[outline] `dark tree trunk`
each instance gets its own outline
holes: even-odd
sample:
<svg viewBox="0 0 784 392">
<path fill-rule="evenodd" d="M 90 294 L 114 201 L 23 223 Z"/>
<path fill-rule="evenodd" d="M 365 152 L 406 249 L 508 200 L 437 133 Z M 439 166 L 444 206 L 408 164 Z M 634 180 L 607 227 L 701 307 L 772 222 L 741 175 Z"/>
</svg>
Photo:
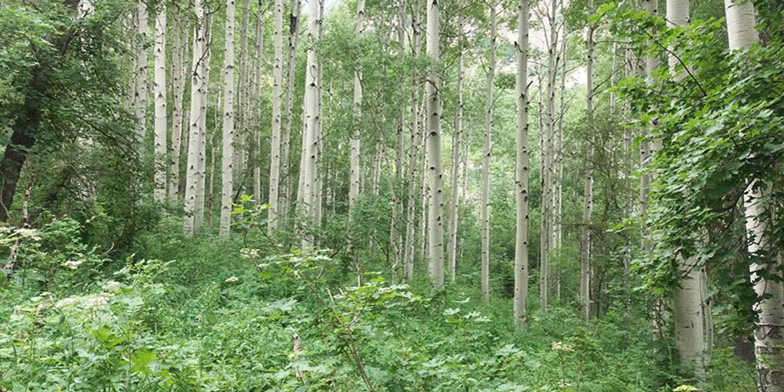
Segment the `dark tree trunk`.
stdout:
<svg viewBox="0 0 784 392">
<path fill-rule="evenodd" d="M 20 174 L 28 155 L 36 140 L 36 135 L 40 125 L 42 114 L 41 105 L 45 95 L 46 84 L 42 69 L 37 66 L 33 71 L 33 77 L 26 95 L 22 112 L 17 116 L 12 127 L 13 131 L 10 141 L 6 148 L 0 164 L 0 187 L 2 185 L 0 201 L 0 222 L 7 222 L 15 194 Z"/>
</svg>

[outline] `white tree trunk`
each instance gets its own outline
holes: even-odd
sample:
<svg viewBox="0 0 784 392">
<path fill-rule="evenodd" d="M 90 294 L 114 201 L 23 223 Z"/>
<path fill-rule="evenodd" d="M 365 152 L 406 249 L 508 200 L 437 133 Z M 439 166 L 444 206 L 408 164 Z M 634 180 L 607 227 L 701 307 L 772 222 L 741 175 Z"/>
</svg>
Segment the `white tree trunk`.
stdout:
<svg viewBox="0 0 784 392">
<path fill-rule="evenodd" d="M 139 41 L 139 45 L 136 60 L 136 70 L 135 81 L 136 79 L 135 94 L 133 104 L 135 114 L 138 121 L 137 128 L 137 133 L 142 146 L 146 135 L 146 120 L 147 106 L 148 84 L 148 57 L 146 44 L 149 38 L 148 35 L 149 31 L 148 10 L 145 1 L 139 1 L 137 4 L 137 32 Z"/>
<path fill-rule="evenodd" d="M 274 45 L 273 80 L 272 113 L 272 130 L 270 147 L 271 151 L 269 195 L 268 224 L 268 228 L 270 232 L 276 231 L 279 225 L 280 201 L 281 147 L 281 124 L 282 120 L 281 116 L 282 98 L 283 38 L 283 0 L 275 0 L 274 7 L 274 26 L 275 30 Z"/>
<path fill-rule="evenodd" d="M 234 151 L 233 147 L 235 130 L 234 125 L 234 73 L 235 5 L 235 0 L 226 0 L 226 7 L 224 60 L 223 101 L 223 119 L 222 128 L 223 132 L 222 147 L 221 172 L 222 183 L 221 194 L 221 209 L 219 235 L 224 236 L 229 236 L 230 232 L 233 189 L 233 163 Z"/>
<path fill-rule="evenodd" d="M 581 233 L 580 250 L 580 278 L 579 297 L 582 317 L 587 321 L 591 316 L 591 302 L 590 298 L 591 286 L 590 276 L 592 243 L 591 238 L 591 223 L 593 207 L 593 166 L 594 132 L 594 105 L 593 101 L 594 89 L 593 75 L 594 71 L 594 38 L 595 26 L 591 22 L 588 27 L 586 85 L 587 92 L 586 103 L 588 130 L 589 135 L 586 152 L 584 187 L 584 198 Z M 589 0 L 589 15 L 594 15 L 594 0 Z"/>
<path fill-rule="evenodd" d="M 320 141 L 318 137 L 319 125 L 319 94 L 320 90 L 319 63 L 315 46 L 320 35 L 321 21 L 321 0 L 311 0 L 308 4 L 309 25 L 308 34 L 307 64 L 305 70 L 306 86 L 305 84 L 303 143 L 304 148 L 302 152 L 303 164 L 300 173 L 302 185 L 302 206 L 304 215 L 312 224 L 316 217 L 315 203 L 317 199 L 315 194 L 316 190 L 317 162 Z M 310 248 L 313 244 L 313 239 L 304 234 L 301 239 L 303 249 Z"/>
<path fill-rule="evenodd" d="M 182 143 L 183 123 L 183 95 L 185 91 L 185 81 L 187 73 L 183 56 L 183 48 L 187 46 L 187 40 L 184 39 L 183 32 L 187 27 L 183 28 L 183 22 L 178 21 L 175 28 L 172 46 L 172 95 L 173 99 L 170 160 L 169 169 L 169 178 L 168 193 L 170 201 L 177 201 L 179 197 L 179 188 L 180 152 Z"/>
<path fill-rule="evenodd" d="M 413 278 L 415 245 L 414 231 L 416 216 L 416 180 L 418 148 L 420 143 L 419 110 L 419 101 L 417 91 L 418 81 L 415 73 L 412 77 L 412 87 L 410 100 L 411 106 L 411 134 L 409 150 L 408 185 L 408 196 L 406 220 L 404 255 L 404 280 L 410 283 Z M 412 53 L 414 57 L 419 56 L 419 47 L 421 43 L 421 31 L 419 28 L 419 8 L 413 3 L 414 9 L 412 13 Z"/>
<path fill-rule="evenodd" d="M 201 107 L 201 91 L 204 87 L 203 80 L 206 75 L 203 74 L 203 65 L 206 55 L 206 47 L 204 6 L 202 0 L 196 0 L 195 5 L 196 23 L 192 56 L 190 113 L 189 128 L 189 137 L 187 157 L 185 196 L 184 204 L 185 216 L 183 223 L 184 234 L 192 234 L 196 229 L 196 215 L 197 196 L 200 177 L 204 174 L 199 172 L 200 127 Z"/>
<path fill-rule="evenodd" d="M 360 176 L 361 172 L 360 157 L 360 142 L 363 92 L 362 89 L 362 71 L 359 65 L 355 66 L 354 79 L 353 116 L 353 125 L 350 140 L 350 174 L 349 197 L 349 214 L 353 215 L 357 199 L 360 193 Z M 358 40 L 362 38 L 364 31 L 365 0 L 358 0 L 355 29 L 355 34 Z"/>
<path fill-rule="evenodd" d="M 490 6 L 490 20 L 491 24 L 490 41 L 490 53 L 488 63 L 485 112 L 485 133 L 483 155 L 483 160 L 481 194 L 480 208 L 481 208 L 482 251 L 481 264 L 481 293 L 484 304 L 489 302 L 490 232 L 490 223 L 489 208 L 490 200 L 489 196 L 490 192 L 490 173 L 492 141 L 493 115 L 494 91 L 493 86 L 495 74 L 496 50 L 496 31 L 497 27 L 496 14 L 496 6 L 495 1 L 491 1 Z"/>
<path fill-rule="evenodd" d="M 208 15 L 206 24 L 207 26 L 205 36 L 205 50 L 203 59 L 200 63 L 201 68 L 200 72 L 203 77 L 200 82 L 199 95 L 199 115 L 198 126 L 199 130 L 198 151 L 198 170 L 199 176 L 197 185 L 196 204 L 194 215 L 195 216 L 194 223 L 197 230 L 202 227 L 204 220 L 207 189 L 206 185 L 207 173 L 207 155 L 206 151 L 207 145 L 207 129 L 206 124 L 207 120 L 208 98 L 209 100 L 208 91 L 210 75 L 211 43 L 211 38 L 214 20 L 212 15 Z"/>
<path fill-rule="evenodd" d="M 284 200 L 279 202 L 278 221 L 286 217 L 292 203 L 292 191 L 294 179 L 290 172 L 289 165 L 289 157 L 291 133 L 293 118 L 293 100 L 298 41 L 301 10 L 301 4 L 300 0 L 291 0 L 291 4 L 289 18 L 289 41 L 288 50 L 286 100 L 285 108 L 286 116 L 286 123 L 281 138 L 281 177 L 286 179 L 281 184 L 278 197 Z"/>
<path fill-rule="evenodd" d="M 442 288 L 444 284 L 443 257 L 443 203 L 441 157 L 440 126 L 441 112 L 441 83 L 439 75 L 431 70 L 426 87 L 428 124 L 428 149 L 430 201 L 428 218 L 429 224 L 428 246 L 429 275 L 431 282 L 431 287 L 434 291 Z M 427 25 L 427 55 L 436 62 L 440 59 L 440 23 L 439 4 L 438 0 L 428 0 Z"/>
<path fill-rule="evenodd" d="M 262 186 L 262 164 L 263 160 L 262 155 L 261 124 L 262 115 L 261 110 L 261 73 L 262 63 L 264 30 L 263 29 L 263 0 L 258 0 L 257 9 L 254 48 L 254 53 L 252 65 L 251 79 L 250 83 L 251 87 L 249 103 L 249 114 L 252 118 L 253 146 L 253 150 L 252 163 L 253 167 L 254 199 L 259 206 L 263 203 Z"/>
<path fill-rule="evenodd" d="M 754 335 L 757 370 L 757 384 L 759 392 L 779 392 L 784 391 L 784 327 L 784 284 L 778 281 L 766 279 L 759 271 L 764 271 L 768 274 L 775 275 L 780 273 L 781 255 L 769 255 L 773 259 L 767 264 L 750 264 L 751 281 L 759 301 L 753 306 L 758 318 Z M 749 254 L 760 257 L 766 252 L 770 252 L 771 244 L 769 227 L 771 216 L 771 208 L 765 204 L 764 198 L 766 190 L 755 180 L 745 192 L 744 202 Z M 725 6 L 730 50 L 746 50 L 758 42 L 758 37 L 755 26 L 754 6 L 751 2 L 725 0 Z"/>
<path fill-rule="evenodd" d="M 463 88 L 464 74 L 463 70 L 464 50 L 461 46 L 457 62 L 457 79 L 455 117 L 452 156 L 451 181 L 450 182 L 452 188 L 450 196 L 451 216 L 449 222 L 448 265 L 451 281 L 454 283 L 456 279 L 457 259 L 457 245 L 460 193 L 462 192 L 460 186 L 460 165 L 462 124 L 464 103 L 463 100 Z M 458 29 L 462 34 L 463 21 L 461 15 Z"/>
<path fill-rule="evenodd" d="M 529 0 L 518 0 L 517 39 L 516 45 L 517 53 L 516 93 L 517 103 L 515 179 L 516 223 L 514 274 L 514 318 L 517 328 L 524 328 L 527 323 L 529 228 L 529 163 L 528 128 L 528 81 L 529 17 Z"/>
<path fill-rule="evenodd" d="M 166 71 L 166 45 L 167 19 L 165 2 L 161 2 L 156 17 L 154 59 L 155 66 L 154 81 L 155 113 L 154 126 L 155 130 L 154 141 L 155 162 L 154 175 L 155 188 L 154 193 L 154 200 L 160 204 L 166 201 L 166 174 L 167 166 L 166 162 L 167 148 L 167 94 Z"/>
</svg>

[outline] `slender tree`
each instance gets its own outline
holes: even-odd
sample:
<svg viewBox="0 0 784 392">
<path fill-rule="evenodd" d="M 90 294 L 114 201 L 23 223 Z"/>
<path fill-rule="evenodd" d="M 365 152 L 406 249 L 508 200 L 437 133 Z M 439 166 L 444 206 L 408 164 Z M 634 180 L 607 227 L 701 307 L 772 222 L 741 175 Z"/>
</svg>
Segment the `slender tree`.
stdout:
<svg viewBox="0 0 784 392">
<path fill-rule="evenodd" d="M 196 216 L 197 211 L 199 184 L 203 177 L 203 172 L 199 172 L 201 166 L 199 162 L 201 133 L 200 125 L 202 94 L 206 86 L 204 82 L 206 68 L 204 64 L 207 57 L 205 12 L 203 0 L 198 0 L 194 3 L 196 18 L 194 39 L 192 55 L 191 82 L 190 114 L 185 193 L 185 216 L 183 226 L 185 234 L 191 234 L 198 228 Z"/>
<path fill-rule="evenodd" d="M 167 197 L 166 189 L 167 183 L 166 179 L 167 131 L 168 122 L 167 103 L 166 62 L 166 45 L 167 23 L 166 2 L 161 2 L 158 7 L 155 23 L 155 37 L 154 60 L 155 67 L 154 76 L 154 87 L 155 107 L 154 130 L 155 128 L 154 141 L 155 162 L 154 177 L 155 184 L 154 197 L 156 202 L 163 203 Z"/>
<path fill-rule="evenodd" d="M 457 243 L 459 211 L 459 196 L 462 191 L 459 186 L 460 182 L 460 157 L 462 150 L 461 140 L 463 124 L 463 112 L 464 106 L 463 95 L 464 73 L 464 56 L 465 50 L 462 45 L 459 45 L 459 50 L 456 69 L 457 76 L 456 95 L 456 101 L 453 140 L 451 178 L 450 182 L 452 189 L 450 196 L 451 215 L 449 220 L 448 265 L 451 281 L 455 283 L 457 272 Z M 458 32 L 462 33 L 464 22 L 462 14 L 458 23 Z"/>
<path fill-rule="evenodd" d="M 283 58 L 283 0 L 275 0 L 274 7 L 274 27 L 275 31 L 274 42 L 273 83 L 272 110 L 272 129 L 270 143 L 270 149 L 271 159 L 270 163 L 269 192 L 268 227 L 269 231 L 273 231 L 278 228 L 280 217 L 280 202 L 281 146 L 281 110 L 282 106 Z"/>
<path fill-rule="evenodd" d="M 225 38 L 224 56 L 223 105 L 223 121 L 222 128 L 223 132 L 222 145 L 221 176 L 222 180 L 221 193 L 221 208 L 219 232 L 221 236 L 228 236 L 230 232 L 233 189 L 233 183 L 234 135 L 235 131 L 234 126 L 234 64 L 235 4 L 234 0 L 226 0 Z"/>
<path fill-rule="evenodd" d="M 529 0 L 519 0 L 518 5 L 517 36 L 516 46 L 517 56 L 516 88 L 517 108 L 516 137 L 515 184 L 516 210 L 516 224 L 514 278 L 515 283 L 514 294 L 514 318 L 517 328 L 523 328 L 527 325 L 529 230 L 529 157 L 528 134 L 528 61 L 529 37 Z"/>
<path fill-rule="evenodd" d="M 754 336 L 757 372 L 757 386 L 759 392 L 784 392 L 784 353 L 784 284 L 778 279 L 770 279 L 769 276 L 779 275 L 781 255 L 763 256 L 769 254 L 772 243 L 770 223 L 772 206 L 767 205 L 766 196 L 772 191 L 755 179 L 745 191 L 744 202 L 749 255 L 765 259 L 769 258 L 776 261 L 763 264 L 754 262 L 750 266 L 751 281 L 758 299 L 753 308 L 758 315 Z M 730 51 L 746 51 L 759 42 L 755 24 L 755 14 L 754 5 L 750 2 L 724 0 Z"/>
<path fill-rule="evenodd" d="M 586 104 L 588 135 L 588 142 L 586 148 L 584 187 L 584 197 L 580 245 L 580 280 L 579 295 L 582 317 L 587 320 L 591 317 L 591 303 L 590 299 L 591 287 L 591 252 L 592 248 L 591 233 L 591 223 L 593 207 L 593 150 L 595 142 L 594 113 L 594 55 L 595 51 L 594 36 L 596 28 L 595 24 L 589 22 L 587 33 L 586 82 Z M 594 1 L 589 0 L 588 5 L 589 17 L 595 14 Z"/>
<path fill-rule="evenodd" d="M 429 273 L 432 290 L 440 290 L 444 285 L 443 257 L 443 205 L 440 128 L 441 110 L 441 78 L 435 70 L 431 70 L 428 74 L 426 88 L 427 102 L 428 162 L 430 197 L 429 195 L 428 234 L 428 249 Z M 427 19 L 427 55 L 436 61 L 440 60 L 440 17 L 438 0 L 428 0 Z"/>
<path fill-rule="evenodd" d="M 353 107 L 353 123 L 350 141 L 350 175 L 349 198 L 349 211 L 350 215 L 354 213 L 356 202 L 360 192 L 360 176 L 361 172 L 360 167 L 360 142 L 363 92 L 362 79 L 362 69 L 356 64 L 354 71 L 354 88 Z M 355 35 L 357 39 L 361 39 L 364 33 L 365 0 L 358 0 L 357 5 L 355 29 Z"/>
<path fill-rule="evenodd" d="M 496 6 L 495 0 L 491 0 L 490 7 L 490 21 L 491 25 L 490 38 L 490 50 L 488 62 L 485 112 L 485 132 L 483 156 L 481 198 L 480 204 L 481 208 L 482 242 L 481 283 L 481 293 L 484 303 L 489 303 L 490 235 L 490 216 L 489 211 L 490 197 L 490 174 L 492 143 L 494 92 L 493 86 L 495 77 L 497 23 Z"/>
</svg>

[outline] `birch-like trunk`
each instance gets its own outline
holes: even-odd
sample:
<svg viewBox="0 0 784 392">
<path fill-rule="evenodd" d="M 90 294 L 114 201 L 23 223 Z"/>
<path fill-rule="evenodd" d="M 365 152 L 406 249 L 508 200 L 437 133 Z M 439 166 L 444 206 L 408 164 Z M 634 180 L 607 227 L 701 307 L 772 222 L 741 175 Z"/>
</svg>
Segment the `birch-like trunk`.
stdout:
<svg viewBox="0 0 784 392">
<path fill-rule="evenodd" d="M 177 201 L 179 197 L 179 190 L 180 152 L 182 143 L 183 123 L 183 95 L 185 91 L 185 80 L 186 73 L 183 55 L 183 48 L 187 46 L 187 40 L 183 40 L 183 32 L 187 27 L 184 28 L 184 22 L 176 21 L 172 45 L 172 62 L 171 71 L 173 107 L 172 111 L 171 146 L 170 153 L 168 195 L 170 201 Z"/>
<path fill-rule="evenodd" d="M 460 194 L 462 192 L 460 186 L 460 156 L 462 151 L 461 146 L 463 111 L 464 106 L 463 93 L 464 71 L 463 73 L 464 50 L 461 46 L 458 56 L 457 65 L 457 76 L 456 97 L 457 101 L 455 109 L 454 132 L 452 155 L 451 181 L 450 182 L 452 188 L 450 197 L 451 215 L 449 222 L 448 265 L 451 281 L 455 283 L 457 271 L 457 242 Z M 463 21 L 462 16 L 458 25 L 458 30 L 462 33 Z"/>
<path fill-rule="evenodd" d="M 240 51 L 238 77 L 239 82 L 236 94 L 237 105 L 236 109 L 237 113 L 237 131 L 235 137 L 235 145 L 236 151 L 234 155 L 234 165 L 235 172 L 240 178 L 239 187 L 244 188 L 247 179 L 249 146 L 248 140 L 249 124 L 248 103 L 249 99 L 248 68 L 249 47 L 248 42 L 249 28 L 249 17 L 250 11 L 249 0 L 243 0 L 242 13 L 242 20 L 240 28 Z M 244 192 L 241 188 L 240 191 Z"/>
<path fill-rule="evenodd" d="M 185 214 L 183 225 L 184 233 L 190 235 L 197 229 L 196 222 L 197 196 L 200 178 L 204 174 L 199 172 L 200 127 L 202 92 L 205 86 L 203 81 L 205 77 L 203 64 L 206 58 L 206 32 L 205 15 L 203 0 L 196 0 L 195 5 L 196 22 L 192 55 L 189 136 L 187 159 L 186 180 L 184 206 Z"/>
<path fill-rule="evenodd" d="M 254 50 L 250 85 L 251 87 L 249 103 L 249 114 L 252 118 L 253 148 L 253 155 L 251 159 L 253 167 L 253 181 L 254 199 L 259 206 L 263 203 L 262 186 L 262 165 L 263 159 L 261 137 L 261 121 L 262 117 L 261 108 L 261 75 L 264 31 L 263 30 L 263 0 L 258 0 L 257 9 L 255 32 Z"/>
<path fill-rule="evenodd" d="M 527 325 L 529 232 L 529 174 L 528 117 L 528 77 L 529 21 L 529 0 L 518 0 L 517 39 L 516 45 L 517 53 L 516 94 L 517 102 L 515 179 L 516 225 L 514 275 L 514 317 L 516 326 L 521 329 Z"/>
<path fill-rule="evenodd" d="M 281 163 L 281 124 L 282 120 L 281 115 L 282 103 L 283 33 L 283 0 L 275 0 L 274 7 L 274 26 L 275 30 L 274 43 L 273 80 L 272 113 L 272 129 L 270 143 L 270 149 L 271 159 L 270 163 L 268 225 L 268 229 L 271 233 L 279 228 L 280 212 L 280 185 Z"/>
<path fill-rule="evenodd" d="M 410 283 L 413 277 L 415 246 L 415 240 L 414 233 L 416 217 L 416 175 L 418 163 L 417 159 L 420 136 L 419 117 L 420 119 L 419 106 L 419 101 L 417 92 L 418 82 L 415 72 L 412 77 L 412 86 L 410 99 L 411 107 L 411 134 L 409 151 L 408 184 L 408 196 L 406 220 L 404 255 L 404 280 Z M 419 24 L 419 9 L 416 3 L 413 4 L 414 9 L 412 13 L 412 53 L 414 57 L 418 57 L 420 52 L 419 48 L 421 43 L 421 32 Z"/>
<path fill-rule="evenodd" d="M 496 5 L 494 0 L 490 5 L 490 20 L 491 24 L 490 41 L 490 51 L 488 63 L 485 112 L 485 132 L 483 156 L 482 178 L 480 208 L 481 208 L 482 251 L 481 264 L 481 292 L 483 303 L 489 303 L 490 232 L 489 212 L 490 174 L 492 141 L 494 90 L 493 86 L 495 74 L 496 50 L 496 31 L 497 27 L 496 14 Z"/>
<path fill-rule="evenodd" d="M 318 137 L 319 125 L 319 99 L 320 85 L 319 64 L 315 46 L 320 35 L 321 21 L 321 0 L 311 0 L 308 4 L 308 12 L 309 18 L 307 60 L 305 75 L 304 118 L 303 137 L 302 166 L 300 172 L 302 187 L 302 209 L 304 217 L 312 223 L 316 218 L 315 204 L 317 200 L 315 193 L 316 189 L 317 161 L 320 141 Z M 301 236 L 302 249 L 309 249 L 313 244 L 313 239 L 306 233 Z"/>
<path fill-rule="evenodd" d="M 292 203 L 292 187 L 294 179 L 289 168 L 289 158 L 290 144 L 293 116 L 293 102 L 294 87 L 299 31 L 299 24 L 301 12 L 301 0 L 291 0 L 291 5 L 289 17 L 289 43 L 288 48 L 286 100 L 285 102 L 286 123 L 281 136 L 281 178 L 286 179 L 281 182 L 281 187 L 279 191 L 279 197 L 284 199 L 281 203 L 279 200 L 278 224 L 280 224 L 281 219 L 287 216 Z"/>
<path fill-rule="evenodd" d="M 154 125 L 155 132 L 154 137 L 154 180 L 155 184 L 154 199 L 158 204 L 166 201 L 166 189 L 167 183 L 166 179 L 167 131 L 167 94 L 166 71 L 166 39 L 167 25 L 166 2 L 161 2 L 156 16 L 155 31 L 154 64 L 155 68 L 154 77 L 155 114 Z"/>
<path fill-rule="evenodd" d="M 199 109 L 199 134 L 198 171 L 199 175 L 198 182 L 198 187 L 196 197 L 196 208 L 194 213 L 195 217 L 194 222 L 197 230 L 204 224 L 205 208 L 207 193 L 206 185 L 207 173 L 207 155 L 206 151 L 207 145 L 207 127 L 208 91 L 210 75 L 210 68 L 212 33 L 214 20 L 213 16 L 208 14 L 207 18 L 205 38 L 206 45 L 203 60 L 200 64 L 202 75 L 199 98 L 200 98 Z"/>
<path fill-rule="evenodd" d="M 235 5 L 235 0 L 226 0 L 225 38 L 224 56 L 223 105 L 223 116 L 222 129 L 223 133 L 222 146 L 221 173 L 222 182 L 221 189 L 221 207 L 219 234 L 223 236 L 229 236 L 230 232 L 233 189 L 233 180 L 234 138 L 235 132 L 234 125 L 234 73 Z"/>
<path fill-rule="evenodd" d="M 581 233 L 580 250 L 580 278 L 579 297 L 582 317 L 587 321 L 591 316 L 591 303 L 590 299 L 591 285 L 590 263 L 592 246 L 591 235 L 591 223 L 593 207 L 593 166 L 594 132 L 594 104 L 593 100 L 594 92 L 594 37 L 595 27 L 594 23 L 589 23 L 587 32 L 586 87 L 587 91 L 586 98 L 586 103 L 588 134 L 588 142 L 586 148 L 586 153 L 584 187 L 584 198 Z M 590 15 L 594 15 L 594 0 L 589 0 L 588 6 Z"/>
<path fill-rule="evenodd" d="M 547 83 L 545 108 L 546 118 L 542 153 L 543 157 L 542 176 L 544 182 L 542 203 L 543 207 L 541 211 L 544 221 L 541 227 L 542 244 L 544 245 L 540 251 L 540 302 L 542 310 L 547 310 L 549 293 L 549 259 L 554 249 L 554 220 L 555 216 L 554 201 L 554 185 L 556 177 L 554 165 L 555 145 L 554 141 L 556 120 L 555 103 L 557 72 L 557 62 L 558 38 L 556 20 L 558 9 L 557 0 L 551 0 L 547 16 L 549 25 L 547 47 L 548 56 L 547 67 Z"/>
<path fill-rule="evenodd" d="M 770 255 L 771 243 L 770 232 L 771 208 L 764 202 L 765 192 L 764 186 L 755 180 L 745 192 L 744 202 L 749 253 L 753 256 L 760 257 L 766 253 L 771 260 L 766 264 L 753 263 L 750 265 L 751 279 L 758 301 L 753 307 L 758 316 L 754 337 L 757 372 L 757 387 L 760 392 L 779 392 L 784 391 L 784 326 L 784 284 L 779 281 L 765 278 L 765 274 L 773 276 L 780 273 L 781 255 Z M 755 25 L 755 13 L 753 3 L 747 2 L 725 0 L 725 6 L 730 50 L 736 51 L 749 49 L 759 41 Z"/>
<path fill-rule="evenodd" d="M 361 172 L 360 157 L 360 142 L 363 92 L 362 87 L 362 71 L 359 65 L 356 65 L 354 74 L 353 121 L 352 131 L 350 139 L 350 174 L 349 197 L 349 214 L 353 217 L 357 199 L 360 193 L 360 176 Z M 355 30 L 355 35 L 357 39 L 361 39 L 364 33 L 365 0 L 357 0 L 357 8 Z"/>
<path fill-rule="evenodd" d="M 148 11 L 146 3 L 140 0 L 137 4 L 137 32 L 139 41 L 139 45 L 136 60 L 136 73 L 135 78 L 136 82 L 133 106 L 138 123 L 136 129 L 142 146 L 146 135 L 146 120 L 147 106 L 148 84 L 148 57 L 146 43 L 147 45 L 149 30 Z M 144 151 L 143 147 L 140 151 Z"/>
<path fill-rule="evenodd" d="M 428 140 L 429 185 L 430 189 L 428 223 L 429 228 L 428 235 L 428 248 L 429 274 L 432 291 L 440 290 L 444 286 L 443 255 L 443 203 L 441 157 L 440 124 L 441 112 L 441 84 L 440 77 L 434 70 L 429 74 L 426 87 L 428 124 Z M 427 25 L 427 55 L 436 62 L 440 60 L 440 23 L 439 4 L 438 0 L 428 0 Z"/>
</svg>

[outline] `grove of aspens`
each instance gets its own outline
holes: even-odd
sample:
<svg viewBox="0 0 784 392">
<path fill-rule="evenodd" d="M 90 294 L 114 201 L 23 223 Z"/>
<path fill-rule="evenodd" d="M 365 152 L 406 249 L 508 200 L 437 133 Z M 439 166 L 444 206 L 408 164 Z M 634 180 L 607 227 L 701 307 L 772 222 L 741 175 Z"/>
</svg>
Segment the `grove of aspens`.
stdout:
<svg viewBox="0 0 784 392">
<path fill-rule="evenodd" d="M 773 0 L 0 0 L 0 392 L 53 391 L 277 391 L 784 392 L 784 1 Z"/>
</svg>

